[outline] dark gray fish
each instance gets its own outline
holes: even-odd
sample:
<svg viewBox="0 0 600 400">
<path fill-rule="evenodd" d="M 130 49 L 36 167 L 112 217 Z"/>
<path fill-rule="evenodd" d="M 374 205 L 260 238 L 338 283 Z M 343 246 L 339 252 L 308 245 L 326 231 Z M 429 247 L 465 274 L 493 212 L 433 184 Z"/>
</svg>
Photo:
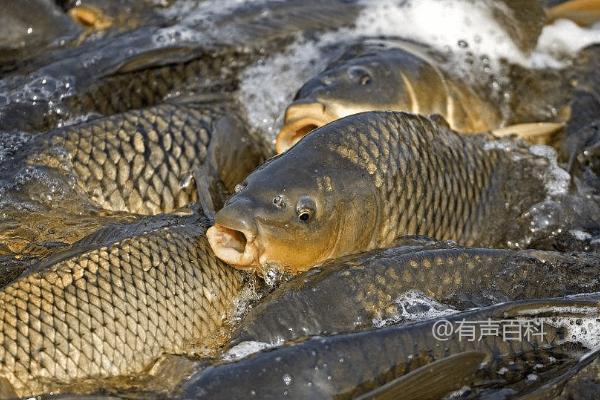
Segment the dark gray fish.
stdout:
<svg viewBox="0 0 600 400">
<path fill-rule="evenodd" d="M 315 337 L 298 344 L 293 344 L 252 355 L 237 362 L 213 366 L 200 371 L 182 386 L 180 399 L 225 399 L 253 397 L 264 399 L 287 398 L 335 399 L 355 398 L 366 393 L 365 398 L 377 397 L 383 388 L 394 393 L 407 393 L 401 398 L 438 398 L 465 385 L 474 386 L 489 384 L 501 386 L 517 382 L 533 372 L 540 373 L 550 368 L 561 368 L 572 366 L 585 347 L 572 338 L 568 327 L 562 327 L 551 319 L 589 317 L 598 318 L 598 296 L 585 298 L 534 300 L 501 304 L 401 327 L 391 327 L 370 331 L 325 337 Z M 537 317 L 546 317 L 542 333 L 518 340 L 503 340 L 504 327 L 487 336 L 480 324 L 473 323 L 475 340 L 465 340 L 459 330 L 452 330 L 439 341 L 439 324 L 458 324 L 473 321 L 503 320 L 502 326 Z"/>
<path fill-rule="evenodd" d="M 130 102 L 143 101 L 147 105 L 156 104 L 156 99 L 161 99 L 166 88 L 172 88 L 172 92 L 187 92 L 189 82 L 196 94 L 198 90 L 190 80 L 179 81 L 181 65 L 196 59 L 209 63 L 207 67 L 193 66 L 198 73 L 213 72 L 217 75 L 199 76 L 198 81 L 219 79 L 219 69 L 210 68 L 210 62 L 219 68 L 234 60 L 233 65 L 257 60 L 267 52 L 281 51 L 302 31 L 316 32 L 335 29 L 352 24 L 362 7 L 359 3 L 340 0 L 298 2 L 265 0 L 251 3 L 243 3 L 229 7 L 220 7 L 218 2 L 198 2 L 199 12 L 196 18 L 185 19 L 188 15 L 182 15 L 164 26 L 160 24 L 145 26 L 126 32 L 110 32 L 102 37 L 88 41 L 74 48 L 65 49 L 32 61 L 24 69 L 0 81 L 0 93 L 8 98 L 8 104 L 0 109 L 0 124 L 6 129 L 33 131 L 49 129 L 59 122 L 76 117 L 81 101 L 84 107 L 90 96 L 104 96 L 109 92 L 116 98 L 123 98 L 124 104 L 109 107 L 124 112 Z M 119 75 L 146 70 L 157 67 L 159 71 L 124 77 Z M 165 74 L 153 84 L 152 78 L 158 74 Z M 116 101 L 100 97 L 99 103 Z M 221 61 L 211 59 L 212 55 L 225 58 Z M 132 82 L 119 87 L 117 82 Z M 245 54 L 236 61 L 236 54 Z M 62 101 L 68 97 L 75 97 L 67 102 Z M 75 108 L 69 111 L 69 106 L 74 104 Z M 140 95 L 137 91 L 147 92 Z"/>
<path fill-rule="evenodd" d="M 81 30 L 52 0 L 21 0 L 17 2 L 10 0 L 0 0 L 0 72 L 13 69 L 16 64 L 22 63 L 45 48 L 59 47 L 61 42 L 67 42 L 75 39 Z"/>
<path fill-rule="evenodd" d="M 12 389 L 18 396 L 29 396 L 60 389 L 61 385 L 86 378 L 103 378 L 119 375 L 139 373 L 164 353 L 183 353 L 187 351 L 210 351 L 222 344 L 224 330 L 223 323 L 233 311 L 235 297 L 242 288 L 242 275 L 218 260 L 211 251 L 205 237 L 206 219 L 197 215 L 185 217 L 167 215 L 140 219 L 130 224 L 109 225 L 74 245 L 70 250 L 53 256 L 33 266 L 23 276 L 0 290 L 0 387 Z"/>
<path fill-rule="evenodd" d="M 430 298 L 461 310 L 508 301 L 541 298 L 600 291 L 600 256 L 592 253 L 564 254 L 553 252 L 466 248 L 450 248 L 437 244 L 429 246 L 397 247 L 334 260 L 311 270 L 281 285 L 247 313 L 233 336 L 234 342 L 251 341 L 279 343 L 301 337 L 344 332 L 373 327 L 374 321 L 397 320 L 401 318 L 403 310 L 397 299 L 408 291 L 416 290 Z"/>
<path fill-rule="evenodd" d="M 515 223 L 529 207 L 543 199 L 545 190 L 539 178 L 548 163 L 543 159 L 532 155 L 526 150 L 518 153 L 519 160 L 511 159 L 518 154 L 493 148 L 486 149 L 484 140 L 478 137 L 461 137 L 444 125 L 422 116 L 393 112 L 371 112 L 353 115 L 333 122 L 312 132 L 288 151 L 264 164 L 247 178 L 238 191 L 217 214 L 215 224 L 207 233 L 211 245 L 218 257 L 239 268 L 256 270 L 272 263 L 292 272 L 305 270 L 328 259 L 390 245 L 396 238 L 406 235 L 423 235 L 442 240 L 453 240 L 468 246 L 506 246 L 508 240 L 518 240 L 523 237 L 522 227 Z"/>
</svg>

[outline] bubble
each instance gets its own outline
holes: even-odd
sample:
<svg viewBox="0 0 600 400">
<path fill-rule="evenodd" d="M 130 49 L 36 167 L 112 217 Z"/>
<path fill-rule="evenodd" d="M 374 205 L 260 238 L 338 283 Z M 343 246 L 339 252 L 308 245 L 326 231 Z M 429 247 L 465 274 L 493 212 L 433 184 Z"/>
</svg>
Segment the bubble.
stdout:
<svg viewBox="0 0 600 400">
<path fill-rule="evenodd" d="M 283 375 L 283 381 L 286 386 L 292 385 L 291 384 L 293 380 L 291 375 L 286 373 L 286 374 Z"/>
</svg>

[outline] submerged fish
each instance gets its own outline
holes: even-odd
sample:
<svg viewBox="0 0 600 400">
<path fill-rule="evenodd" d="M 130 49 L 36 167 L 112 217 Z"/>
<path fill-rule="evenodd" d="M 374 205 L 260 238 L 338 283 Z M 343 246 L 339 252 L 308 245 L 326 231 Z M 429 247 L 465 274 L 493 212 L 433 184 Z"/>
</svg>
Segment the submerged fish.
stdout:
<svg viewBox="0 0 600 400">
<path fill-rule="evenodd" d="M 238 268 L 255 269 L 268 264 L 275 264 L 294 272 L 305 270 L 327 259 L 389 245 L 398 237 L 406 235 L 423 235 L 443 240 L 454 240 L 469 246 L 506 245 L 507 240 L 517 240 L 523 234 L 515 221 L 529 206 L 542 200 L 545 191 L 538 175 L 547 162 L 524 151 L 519 160 L 513 160 L 507 151 L 485 148 L 483 139 L 476 137 L 466 138 L 458 135 L 443 124 L 421 116 L 392 112 L 370 112 L 343 118 L 316 130 L 287 152 L 270 160 L 250 175 L 216 216 L 215 225 L 206 233 L 217 256 Z"/>
<path fill-rule="evenodd" d="M 532 71 L 523 77 L 509 73 L 510 82 L 502 85 L 507 86 L 506 95 L 511 94 L 509 101 L 487 85 L 497 79 L 486 71 L 485 61 L 480 72 L 471 59 L 469 66 L 469 80 L 452 72 L 453 62 L 445 55 L 426 46 L 406 41 L 393 40 L 381 41 L 366 40 L 349 48 L 323 71 L 302 86 L 285 112 L 284 123 L 276 139 L 276 149 L 278 153 L 285 151 L 307 133 L 334 120 L 356 113 L 368 111 L 402 111 L 427 115 L 434 114 L 442 115 L 453 129 L 461 133 L 475 133 L 503 128 L 506 124 L 514 125 L 509 132 L 498 129 L 498 135 L 517 133 L 523 138 L 535 142 L 549 143 L 562 125 L 563 119 L 562 111 L 567 102 L 564 98 L 570 90 L 568 79 L 555 70 Z M 526 55 L 534 48 L 546 20 L 542 6 L 538 0 L 505 0 L 486 3 L 492 17 Z M 568 18 L 573 15 L 553 7 L 553 18 Z M 588 5 L 589 9 L 600 10 L 600 4 Z M 515 126 L 526 122 L 543 124 L 527 126 Z M 582 2 L 575 0 L 566 4 Z"/>
<path fill-rule="evenodd" d="M 33 144 L 27 160 L 30 165 L 41 165 L 65 170 L 67 174 L 74 174 L 79 188 L 85 193 L 101 208 L 114 211 L 124 211 L 143 214 L 153 214 L 170 211 L 198 200 L 196 185 L 186 183 L 201 170 L 201 175 L 209 175 L 223 184 L 226 190 L 232 191 L 235 185 L 257 166 L 263 158 L 258 140 L 248 133 L 246 128 L 231 104 L 216 101 L 202 104 L 163 104 L 145 109 L 132 111 L 52 131 L 42 136 Z M 217 190 L 215 194 L 217 204 L 223 200 Z"/>
<path fill-rule="evenodd" d="M 133 223 L 108 226 L 74 245 L 71 250 L 52 256 L 0 291 L 0 387 L 10 387 L 18 396 L 29 396 L 52 390 L 60 390 L 61 385 L 85 378 L 100 378 L 141 372 L 163 353 L 181 353 L 187 351 L 209 351 L 222 343 L 223 322 L 233 310 L 234 300 L 242 285 L 242 275 L 218 260 L 211 251 L 204 235 L 207 220 L 197 215 L 185 217 L 168 216 L 143 218 Z"/>
<path fill-rule="evenodd" d="M 238 362 L 213 366 L 200 371 L 181 387 L 181 399 L 227 399 L 252 397 L 268 399 L 282 398 L 299 399 L 335 399 L 356 398 L 364 393 L 368 399 L 387 393 L 389 398 L 415 399 L 439 398 L 466 385 L 480 388 L 485 385 L 502 386 L 517 382 L 534 372 L 538 374 L 553 368 L 560 370 L 573 364 L 584 348 L 573 339 L 567 322 L 566 329 L 559 326 L 559 319 L 569 319 L 571 323 L 582 317 L 597 318 L 599 314 L 598 295 L 585 298 L 534 300 L 502 304 L 401 327 L 391 327 L 371 331 L 324 337 L 315 337 L 298 344 L 293 344 L 252 355 Z M 536 317 L 545 317 L 541 335 L 538 327 L 535 335 L 520 335 L 520 340 L 504 340 L 505 329 Z M 454 327 L 473 321 L 473 341 L 459 329 L 440 332 L 436 327 L 450 324 Z M 485 331 L 485 321 L 498 322 L 498 331 Z M 525 390 L 536 386 L 532 383 Z"/>
<path fill-rule="evenodd" d="M 59 122 L 80 117 L 80 111 L 97 112 L 107 115 L 112 111 L 121 112 L 129 110 L 130 105 L 150 106 L 164 99 L 165 93 L 173 95 L 203 92 L 201 85 L 215 83 L 228 89 L 237 85 L 237 73 L 241 68 L 269 53 L 281 51 L 301 32 L 322 32 L 352 25 L 363 6 L 358 3 L 341 0 L 307 0 L 300 3 L 291 1 L 263 0 L 222 6 L 219 2 L 193 2 L 189 4 L 175 4 L 162 20 L 127 32 L 106 34 L 85 42 L 74 48 L 63 49 L 30 62 L 23 74 L 9 77 L 0 81 L 0 94 L 9 96 L 9 104 L 0 105 L 0 124 L 6 129 L 34 132 L 56 127 Z M 142 9 L 141 1 L 131 2 Z M 84 5 L 90 2 L 84 1 L 74 3 Z M 117 5 L 118 12 L 125 9 Z"/>
<path fill-rule="evenodd" d="M 497 102 L 482 97 L 466 82 L 443 71 L 434 60 L 416 46 L 408 43 L 399 48 L 382 48 L 377 46 L 361 45 L 351 48 L 338 60 L 316 77 L 304 84 L 297 94 L 294 102 L 287 107 L 283 126 L 277 137 L 276 148 L 278 153 L 285 151 L 309 132 L 334 120 L 360 112 L 382 110 L 403 111 L 427 115 L 434 114 L 442 115 L 454 129 L 462 133 L 482 132 L 501 126 L 502 118 Z"/>
<path fill-rule="evenodd" d="M 0 72 L 12 69 L 20 63 L 24 64 L 25 60 L 43 51 L 44 47 L 51 48 L 59 47 L 62 43 L 74 40 L 80 32 L 79 27 L 71 21 L 55 2 L 51 0 L 29 0 L 16 3 L 9 0 L 0 0 Z"/>
<path fill-rule="evenodd" d="M 407 292 L 416 290 L 430 298 L 459 309 L 467 309 L 507 301 L 540 298 L 599 291 L 600 256 L 592 253 L 564 254 L 554 252 L 467 248 L 451 248 L 437 245 L 431 246 L 406 246 L 380 250 L 329 262 L 281 285 L 247 313 L 233 337 L 235 342 L 250 341 L 277 343 L 301 337 L 344 332 L 373 327 L 374 321 L 397 320 L 404 316 L 402 306 L 399 301 Z M 331 300 L 334 293 L 336 301 Z"/>
</svg>

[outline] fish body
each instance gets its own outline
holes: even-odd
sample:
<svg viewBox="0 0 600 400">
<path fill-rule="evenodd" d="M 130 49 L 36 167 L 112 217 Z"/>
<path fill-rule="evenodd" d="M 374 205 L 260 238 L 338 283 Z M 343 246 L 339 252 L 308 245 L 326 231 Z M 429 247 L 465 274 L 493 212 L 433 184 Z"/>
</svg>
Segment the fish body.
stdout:
<svg viewBox="0 0 600 400">
<path fill-rule="evenodd" d="M 248 134 L 241 120 L 229 106 L 216 102 L 197 106 L 186 104 L 163 104 L 145 109 L 131 111 L 52 131 L 45 135 L 39 136 L 28 159 L 29 164 L 63 168 L 68 173 L 74 174 L 78 187 L 92 199 L 98 207 L 108 210 L 145 214 L 168 212 L 199 200 L 195 185 L 185 183 L 204 165 L 210 163 L 215 179 L 222 181 L 226 189 L 230 191 L 263 159 L 257 146 L 258 141 Z"/>
<path fill-rule="evenodd" d="M 593 254 L 563 254 L 555 252 L 447 247 L 436 244 L 432 246 L 404 246 L 378 250 L 331 261 L 318 268 L 313 269 L 280 286 L 249 311 L 233 336 L 234 342 L 251 341 L 278 343 L 303 337 L 353 331 L 358 329 L 372 328 L 374 321 L 395 321 L 402 317 L 403 310 L 397 299 L 411 291 L 417 291 L 434 300 L 461 310 L 491 305 L 500 302 L 550 297 L 599 291 L 597 278 L 600 267 L 600 256 Z M 335 293 L 336 301 L 332 301 L 331 294 Z"/>
<path fill-rule="evenodd" d="M 481 356 L 467 382 L 460 380 L 459 385 L 477 385 L 477 382 L 505 385 L 518 381 L 539 368 L 566 365 L 580 354 L 584 347 L 563 341 L 563 333 L 551 323 L 544 324 L 544 334 L 518 340 L 503 340 L 502 326 L 497 334 L 482 334 L 485 329 L 474 322 L 475 341 L 460 336 L 460 330 L 453 331 L 441 341 L 433 332 L 441 319 L 434 319 L 406 326 L 395 326 L 371 331 L 312 338 L 300 343 L 293 343 L 252 355 L 237 362 L 213 366 L 200 371 L 182 385 L 181 399 L 220 399 L 253 396 L 266 399 L 285 398 L 337 399 L 356 398 L 395 379 L 417 371 L 421 368 L 442 360 L 450 361 L 451 368 L 446 372 L 442 383 L 426 380 L 416 380 L 410 389 L 425 392 L 433 385 L 446 386 L 446 393 L 458 389 L 450 385 L 465 377 L 462 372 L 465 367 L 461 362 L 453 363 L 450 357 L 471 352 Z M 580 315 L 598 315 L 598 301 L 593 296 L 589 299 L 552 299 L 507 303 L 447 316 L 442 319 L 442 323 L 458 324 L 462 321 L 502 321 L 500 325 L 541 315 L 576 318 Z M 417 396 L 413 394 L 413 398 L 441 398 Z"/>
<path fill-rule="evenodd" d="M 58 389 L 63 384 L 86 378 L 100 378 L 141 372 L 163 353 L 181 353 L 191 349 L 207 351 L 218 345 L 223 323 L 233 308 L 233 300 L 241 288 L 242 276 L 218 260 L 211 252 L 204 234 L 206 221 L 198 216 L 181 217 L 162 216 L 143 218 L 133 223 L 106 227 L 79 242 L 69 251 L 55 255 L 35 266 L 25 275 L 4 287 L 0 293 L 0 376 L 21 397 Z"/>
<path fill-rule="evenodd" d="M 38 55 L 46 49 L 61 47 L 61 42 L 68 42 L 74 40 L 81 31 L 79 27 L 71 21 L 59 6 L 55 2 L 48 0 L 27 0 L 16 3 L 9 0 L 1 0 L 0 5 L 0 72 L 10 71 L 34 55 Z"/>
<path fill-rule="evenodd" d="M 362 6 L 358 3 L 341 0 L 290 2 L 266 0 L 223 7 L 218 3 L 203 2 L 186 6 L 176 5 L 165 14 L 171 16 L 126 32 L 110 32 L 71 48 L 66 48 L 31 61 L 19 73 L 2 80 L 0 84 L 3 94 L 24 93 L 39 91 L 45 95 L 10 102 L 0 108 L 0 122 L 5 129 L 33 132 L 53 128 L 62 121 L 81 117 L 80 112 L 96 112 L 108 115 L 113 110 L 124 112 L 132 105 L 152 106 L 165 99 L 164 94 L 174 95 L 204 92 L 201 87 L 206 83 L 219 86 L 216 90 L 231 89 L 237 85 L 237 71 L 269 53 L 281 51 L 300 33 L 305 31 L 316 32 L 328 31 L 353 24 Z M 128 7 L 115 4 L 120 13 Z M 134 2 L 136 9 L 144 2 Z M 84 6 L 89 2 L 75 2 Z"/>
<path fill-rule="evenodd" d="M 524 154 L 519 162 L 513 161 L 505 150 L 486 149 L 482 138 L 467 138 L 459 136 L 445 125 L 424 117 L 396 112 L 372 112 L 353 115 L 336 121 L 314 131 L 287 152 L 272 159 L 250 174 L 239 190 L 216 216 L 216 224 L 206 233 L 217 256 L 240 268 L 255 269 L 262 265 L 275 264 L 295 272 L 307 269 L 330 258 L 387 246 L 402 235 L 423 235 L 442 240 L 453 240 L 468 246 L 506 245 L 505 239 L 518 237 L 514 220 L 532 204 L 543 199 L 544 188 L 532 170 L 531 155 Z M 514 187 L 527 187 L 522 191 L 515 194 Z"/>
<path fill-rule="evenodd" d="M 128 111 L 157 105 L 167 98 L 177 93 L 196 94 L 206 94 L 217 91 L 223 91 L 235 89 L 237 75 L 242 67 L 248 64 L 253 56 L 242 51 L 228 50 L 203 55 L 188 61 L 162 66 L 157 66 L 130 71 L 124 71 L 106 77 L 91 84 L 83 90 L 63 100 L 63 111 L 72 116 L 85 115 L 90 113 L 107 116 Z"/>
<path fill-rule="evenodd" d="M 286 110 L 284 125 L 277 138 L 276 145 L 278 153 L 283 152 L 311 130 L 343 117 L 365 111 L 402 111 L 425 115 L 438 114 L 444 117 L 453 129 L 463 133 L 473 133 L 487 131 L 498 127 L 504 122 L 497 102 L 478 93 L 466 82 L 444 71 L 433 58 L 427 55 L 428 49 L 421 49 L 416 45 L 409 43 L 391 48 L 368 44 L 354 46 L 316 77 L 306 82 L 298 92 L 294 101 Z"/>
</svg>

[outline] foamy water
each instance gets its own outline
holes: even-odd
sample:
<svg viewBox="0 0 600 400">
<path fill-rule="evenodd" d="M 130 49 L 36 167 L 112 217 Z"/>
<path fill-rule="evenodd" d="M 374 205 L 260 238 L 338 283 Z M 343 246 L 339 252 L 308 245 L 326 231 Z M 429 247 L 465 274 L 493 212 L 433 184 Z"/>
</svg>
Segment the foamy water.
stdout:
<svg viewBox="0 0 600 400">
<path fill-rule="evenodd" d="M 264 133 L 272 141 L 281 127 L 284 110 L 303 83 L 320 72 L 331 60 L 331 53 L 325 49 L 334 43 L 347 43 L 361 38 L 383 36 L 413 40 L 430 46 L 452 59 L 453 73 L 468 78 L 472 76 L 475 65 L 484 73 L 490 76 L 494 86 L 490 90 L 497 90 L 504 79 L 500 61 L 504 60 L 531 68 L 559 68 L 567 66 L 571 57 L 584 47 L 593 43 L 600 43 L 600 24 L 587 28 L 582 28 L 569 21 L 559 20 L 544 28 L 536 47 L 529 55 L 522 52 L 501 25 L 494 19 L 490 8 L 491 0 L 481 1 L 455 0 L 364 0 L 365 8 L 358 17 L 354 29 L 346 28 L 324 34 L 311 40 L 300 38 L 285 51 L 266 58 L 248 68 L 244 74 L 241 89 L 241 99 L 252 125 Z"/>
<path fill-rule="evenodd" d="M 458 311 L 448 306 L 431 299 L 421 292 L 417 290 L 409 290 L 395 299 L 394 303 L 398 312 L 393 315 L 388 315 L 384 318 L 377 318 L 372 321 L 374 327 L 382 327 L 392 325 L 400 322 L 421 321 L 436 318 L 453 314 Z"/>
</svg>

